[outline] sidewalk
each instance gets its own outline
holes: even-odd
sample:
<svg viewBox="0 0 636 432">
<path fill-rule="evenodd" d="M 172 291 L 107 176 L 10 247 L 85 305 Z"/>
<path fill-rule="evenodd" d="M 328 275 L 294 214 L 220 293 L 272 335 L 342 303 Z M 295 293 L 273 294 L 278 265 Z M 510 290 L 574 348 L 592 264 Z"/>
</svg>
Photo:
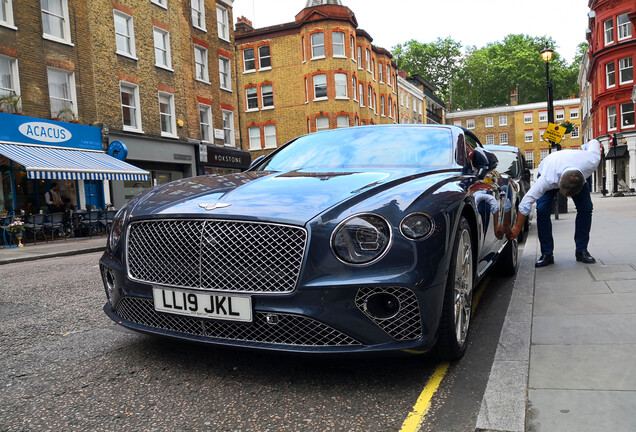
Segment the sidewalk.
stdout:
<svg viewBox="0 0 636 432">
<path fill-rule="evenodd" d="M 537 432 L 636 431 L 636 302 L 636 197 L 605 197 L 593 194 L 594 212 L 589 252 L 597 259 L 597 264 L 587 265 L 576 262 L 574 255 L 574 221 L 576 213 L 572 200 L 568 202 L 569 213 L 560 215 L 560 219 L 552 222 L 555 243 L 555 264 L 535 270 L 534 263 L 540 252 L 534 223 L 525 244 L 513 292 L 476 426 L 477 431 Z"/>
<path fill-rule="evenodd" d="M 66 241 L 63 239 L 57 239 L 53 242 L 40 242 L 36 245 L 30 243 L 21 248 L 4 248 L 4 246 L 0 246 L 0 265 L 60 256 L 73 255 L 92 252 L 103 251 L 106 246 L 107 236 L 102 235 L 91 238 L 87 237 L 77 238 L 71 238 Z"/>
</svg>

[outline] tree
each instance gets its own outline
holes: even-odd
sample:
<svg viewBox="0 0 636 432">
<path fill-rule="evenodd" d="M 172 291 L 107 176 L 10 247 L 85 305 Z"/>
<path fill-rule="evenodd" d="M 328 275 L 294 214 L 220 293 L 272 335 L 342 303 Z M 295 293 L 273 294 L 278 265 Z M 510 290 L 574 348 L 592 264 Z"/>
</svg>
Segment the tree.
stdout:
<svg viewBox="0 0 636 432">
<path fill-rule="evenodd" d="M 461 49 L 462 45 L 448 37 L 444 39 L 438 38 L 436 41 L 428 43 L 422 43 L 412 39 L 404 44 L 399 44 L 393 48 L 393 55 L 399 69 L 411 74 L 417 73 L 422 75 L 439 89 L 438 93 L 443 100 L 447 99 L 450 94 L 450 86 L 453 78 L 459 71 L 461 56 Z"/>
</svg>

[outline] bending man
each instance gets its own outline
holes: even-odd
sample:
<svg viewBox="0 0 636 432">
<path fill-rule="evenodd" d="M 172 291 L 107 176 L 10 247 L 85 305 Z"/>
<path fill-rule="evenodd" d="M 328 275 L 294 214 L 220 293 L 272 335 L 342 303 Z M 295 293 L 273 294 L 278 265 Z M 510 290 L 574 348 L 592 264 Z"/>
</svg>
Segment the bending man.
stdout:
<svg viewBox="0 0 636 432">
<path fill-rule="evenodd" d="M 551 153 L 540 164 L 538 168 L 538 177 L 535 183 L 524 197 L 519 206 L 519 211 L 515 225 L 511 230 L 509 238 L 514 239 L 518 236 L 531 209 L 534 202 L 537 202 L 537 223 L 538 235 L 541 247 L 541 258 L 536 262 L 535 267 L 542 267 L 554 263 L 553 251 L 554 245 L 552 234 L 552 226 L 550 217 L 554 198 L 558 191 L 567 197 L 572 197 L 577 210 L 574 239 L 576 247 L 575 254 L 576 260 L 588 264 L 597 262 L 587 251 L 591 226 L 593 206 L 590 195 L 590 188 L 586 180 L 597 169 L 601 156 L 601 145 L 596 139 L 582 146 L 582 150 L 564 150 Z"/>
</svg>

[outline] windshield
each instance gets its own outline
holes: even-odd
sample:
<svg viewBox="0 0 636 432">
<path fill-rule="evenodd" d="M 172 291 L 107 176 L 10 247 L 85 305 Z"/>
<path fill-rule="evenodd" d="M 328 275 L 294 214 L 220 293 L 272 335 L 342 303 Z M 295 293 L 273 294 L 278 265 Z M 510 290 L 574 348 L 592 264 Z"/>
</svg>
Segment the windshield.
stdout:
<svg viewBox="0 0 636 432">
<path fill-rule="evenodd" d="M 270 160 L 257 169 L 267 171 L 287 171 L 301 169 L 357 169 L 403 167 L 418 168 L 449 168 L 452 160 L 452 135 L 450 129 L 431 127 L 397 127 L 366 126 L 333 130 L 328 132 L 311 134 L 301 137 L 280 151 Z"/>
<path fill-rule="evenodd" d="M 496 156 L 498 160 L 497 171 L 505 173 L 509 175 L 514 178 L 517 178 L 519 175 L 519 164 L 517 161 L 517 157 L 516 153 L 511 152 L 507 151 L 497 151 L 489 149 L 488 150 L 493 152 Z"/>
</svg>

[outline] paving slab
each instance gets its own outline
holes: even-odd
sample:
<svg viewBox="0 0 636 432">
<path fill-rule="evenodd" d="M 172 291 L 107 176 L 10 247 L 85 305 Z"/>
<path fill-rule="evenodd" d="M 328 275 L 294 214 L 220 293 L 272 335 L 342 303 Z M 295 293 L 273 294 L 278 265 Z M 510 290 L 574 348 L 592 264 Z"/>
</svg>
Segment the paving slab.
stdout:
<svg viewBox="0 0 636 432">
<path fill-rule="evenodd" d="M 617 344 L 607 345 L 533 345 L 531 349 L 529 387 L 533 388 L 552 389 L 608 390 L 636 391 L 636 345 L 628 344 Z"/>
<path fill-rule="evenodd" d="M 529 390 L 528 426 L 526 431 L 531 432 L 632 432 L 636 431 L 636 399 L 636 392 L 614 391 L 558 390 L 542 390 Z"/>
<path fill-rule="evenodd" d="M 636 292 L 636 282 L 631 280 L 625 280 L 623 281 L 608 281 L 606 282 L 611 291 L 616 293 L 625 292 Z"/>
<path fill-rule="evenodd" d="M 595 315 L 602 314 L 606 315 L 617 314 L 636 314 L 636 293 L 606 293 L 604 294 L 576 295 L 557 295 L 543 296 L 537 295 L 534 302 L 534 316 L 559 315 Z"/>
<path fill-rule="evenodd" d="M 590 278 L 590 280 L 584 281 L 577 280 L 573 281 L 556 280 L 546 281 L 536 285 L 535 290 L 536 297 L 543 296 L 548 296 L 555 295 L 559 296 L 572 295 L 603 294 L 609 294 L 613 292 L 608 285 L 608 282 L 602 281 L 595 281 Z"/>
<path fill-rule="evenodd" d="M 496 431 L 523 432 L 525 425 L 525 416 L 518 413 L 525 413 L 526 407 L 527 371 L 528 365 L 527 360 L 521 362 L 507 361 L 494 361 L 491 369 L 491 373 L 487 388 L 484 394 L 475 431 Z"/>
<path fill-rule="evenodd" d="M 587 315 L 565 316 L 535 316 L 533 320 L 532 335 L 532 344 L 636 344 L 636 314 L 623 314 L 621 315 Z"/>
</svg>

